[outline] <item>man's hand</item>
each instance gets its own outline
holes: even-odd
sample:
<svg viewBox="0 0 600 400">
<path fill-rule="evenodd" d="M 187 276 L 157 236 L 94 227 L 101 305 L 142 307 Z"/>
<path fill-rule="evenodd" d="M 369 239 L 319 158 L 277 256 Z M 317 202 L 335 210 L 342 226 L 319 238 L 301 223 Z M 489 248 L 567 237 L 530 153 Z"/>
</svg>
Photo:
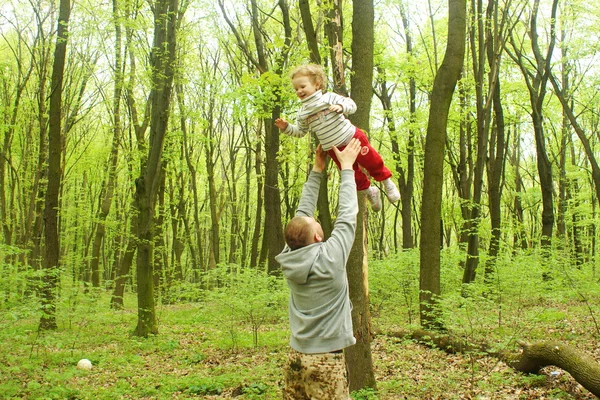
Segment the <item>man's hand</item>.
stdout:
<svg viewBox="0 0 600 400">
<path fill-rule="evenodd" d="M 277 127 L 281 130 L 285 130 L 287 128 L 288 124 L 288 123 L 285 119 L 279 118 L 277 118 L 274 123 L 276 127 Z"/>
<path fill-rule="evenodd" d="M 334 151 L 340 164 L 340 169 L 353 169 L 352 167 L 362 147 L 360 142 L 357 138 L 353 138 L 343 151 L 339 151 L 334 145 L 333 150 Z"/>
<path fill-rule="evenodd" d="M 314 164 L 312 170 L 315 172 L 319 172 L 319 173 L 324 171 L 326 164 L 326 162 L 327 152 L 323 151 L 322 146 L 319 144 L 316 150 L 316 152 Z"/>
</svg>

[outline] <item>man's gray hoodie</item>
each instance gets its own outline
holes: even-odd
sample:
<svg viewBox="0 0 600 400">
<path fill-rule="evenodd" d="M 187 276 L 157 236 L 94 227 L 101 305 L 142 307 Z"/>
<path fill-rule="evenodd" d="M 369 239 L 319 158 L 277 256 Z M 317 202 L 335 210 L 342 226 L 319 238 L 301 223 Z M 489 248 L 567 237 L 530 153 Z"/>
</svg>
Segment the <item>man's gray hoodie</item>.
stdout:
<svg viewBox="0 0 600 400">
<path fill-rule="evenodd" d="M 289 314 L 291 333 L 290 345 L 294 349 L 304 354 L 324 353 L 342 349 L 357 343 L 353 334 L 348 284 L 346 273 L 346 264 L 354 241 L 358 206 L 354 170 L 340 170 L 341 180 L 339 192 L 339 204 L 337 220 L 330 238 L 323 242 L 318 242 L 292 251 L 286 244 L 283 251 L 275 257 L 281 266 L 290 289 Z M 312 171 L 304 187 L 296 216 L 304 216 L 313 217 L 317 201 L 322 173 Z"/>
</svg>

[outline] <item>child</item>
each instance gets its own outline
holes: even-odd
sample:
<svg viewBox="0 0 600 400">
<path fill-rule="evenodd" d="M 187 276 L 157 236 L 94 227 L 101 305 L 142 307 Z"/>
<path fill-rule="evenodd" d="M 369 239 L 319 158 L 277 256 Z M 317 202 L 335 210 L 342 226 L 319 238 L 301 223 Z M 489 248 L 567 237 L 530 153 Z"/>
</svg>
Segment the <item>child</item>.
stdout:
<svg viewBox="0 0 600 400">
<path fill-rule="evenodd" d="M 352 124 L 343 114 L 353 114 L 356 110 L 356 103 L 350 98 L 335 94 L 330 92 L 326 93 L 321 92 L 325 88 L 326 76 L 321 66 L 313 64 L 298 66 L 291 72 L 291 78 L 295 93 L 303 104 L 297 115 L 296 126 L 280 118 L 275 121 L 275 125 L 284 133 L 296 137 L 303 137 L 309 130 L 314 132 L 322 147 L 330 156 L 340 169 L 339 163 L 332 148 L 336 146 L 341 151 L 354 137 L 360 141 L 362 148 L 353 166 L 357 190 L 365 190 L 373 211 L 381 211 L 381 196 L 378 188 L 371 185 L 369 177 L 361 170 L 360 165 L 377 181 L 382 182 L 388 200 L 393 203 L 399 200 L 400 194 L 396 186 L 391 179 L 391 171 L 385 167 L 383 160 L 376 150 L 371 146 L 364 132 Z"/>
</svg>

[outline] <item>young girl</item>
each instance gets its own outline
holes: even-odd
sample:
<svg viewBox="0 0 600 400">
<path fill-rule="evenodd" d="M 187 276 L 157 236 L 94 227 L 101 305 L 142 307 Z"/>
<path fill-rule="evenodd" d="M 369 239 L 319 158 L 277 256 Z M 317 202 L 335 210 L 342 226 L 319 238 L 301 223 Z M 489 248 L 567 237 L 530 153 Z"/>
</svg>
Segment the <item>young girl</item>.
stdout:
<svg viewBox="0 0 600 400">
<path fill-rule="evenodd" d="M 297 115 L 296 124 L 291 124 L 280 118 L 275 121 L 275 125 L 284 133 L 296 137 L 302 137 L 307 134 L 309 130 L 315 133 L 322 147 L 330 156 L 340 169 L 339 163 L 332 148 L 336 146 L 341 151 L 353 138 L 357 138 L 361 144 L 361 150 L 353 167 L 358 191 L 365 190 L 373 211 L 381 211 L 381 198 L 378 187 L 372 186 L 368 176 L 362 171 L 361 166 L 377 181 L 382 183 L 388 200 L 393 203 L 399 200 L 400 194 L 395 184 L 391 179 L 391 172 L 384 164 L 383 160 L 379 154 L 370 144 L 364 132 L 352 124 L 343 114 L 353 114 L 357 108 L 353 99 L 330 92 L 324 93 L 326 78 L 324 71 L 321 66 L 313 64 L 298 66 L 291 72 L 291 78 L 294 89 L 302 105 Z"/>
</svg>

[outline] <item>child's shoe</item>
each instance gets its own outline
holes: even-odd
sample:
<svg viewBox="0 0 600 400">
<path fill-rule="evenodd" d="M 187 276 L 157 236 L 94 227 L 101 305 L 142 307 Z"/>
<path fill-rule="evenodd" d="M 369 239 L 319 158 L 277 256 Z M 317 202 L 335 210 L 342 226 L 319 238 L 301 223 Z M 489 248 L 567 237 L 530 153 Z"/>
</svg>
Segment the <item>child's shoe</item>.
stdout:
<svg viewBox="0 0 600 400">
<path fill-rule="evenodd" d="M 383 179 L 382 184 L 383 184 L 386 196 L 391 203 L 393 203 L 397 202 L 400 198 L 400 194 L 396 186 L 392 180 L 390 179 L 392 178 L 388 178 L 384 180 Z"/>
<path fill-rule="evenodd" d="M 366 188 L 366 196 L 370 204 L 373 211 L 378 212 L 380 211 L 382 207 L 381 196 L 379 189 L 375 186 L 371 185 L 367 190 Z"/>
</svg>

